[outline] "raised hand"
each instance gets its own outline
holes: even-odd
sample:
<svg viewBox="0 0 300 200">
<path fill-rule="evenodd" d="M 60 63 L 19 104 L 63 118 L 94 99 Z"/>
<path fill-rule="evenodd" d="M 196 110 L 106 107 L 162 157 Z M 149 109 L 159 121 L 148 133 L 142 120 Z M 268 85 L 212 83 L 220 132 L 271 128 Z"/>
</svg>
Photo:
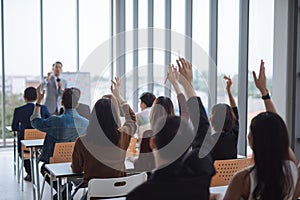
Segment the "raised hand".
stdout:
<svg viewBox="0 0 300 200">
<path fill-rule="evenodd" d="M 120 87 L 121 83 L 119 77 L 115 77 L 115 80 L 111 80 L 112 84 L 110 88 L 112 93 L 115 97 L 119 97 L 120 95 Z"/>
<path fill-rule="evenodd" d="M 224 76 L 224 80 L 226 81 L 226 88 L 227 92 L 230 91 L 231 91 L 232 81 L 230 77 L 231 76 Z"/>
<path fill-rule="evenodd" d="M 178 71 L 176 67 L 172 64 L 169 64 L 168 69 L 168 77 L 167 77 L 169 81 L 170 81 L 173 86 L 175 90 L 177 95 L 180 93 L 181 93 L 181 91 L 179 87 L 178 82 L 180 78 L 179 77 L 181 76 Z"/>
<path fill-rule="evenodd" d="M 42 101 L 44 97 L 45 91 L 44 89 L 41 93 L 41 84 L 37 87 L 36 91 L 37 95 L 37 103 L 41 104 Z"/>
<path fill-rule="evenodd" d="M 266 95 L 268 92 L 266 85 L 266 80 L 265 69 L 264 62 L 265 61 L 261 60 L 260 69 L 258 77 L 258 79 L 256 74 L 254 70 L 253 72 L 253 76 L 256 87 L 261 91 L 262 95 Z"/>
<path fill-rule="evenodd" d="M 176 60 L 180 74 L 180 75 L 184 76 L 181 78 L 181 77 L 180 76 L 180 80 L 179 80 L 181 84 L 184 84 L 184 80 L 182 78 L 183 78 L 189 83 L 192 84 L 193 78 L 193 73 L 190 63 L 183 58 L 178 58 L 180 59 Z"/>
<path fill-rule="evenodd" d="M 168 69 L 168 80 L 170 81 L 172 85 L 177 84 L 177 82 L 179 79 L 179 75 L 180 75 L 178 71 L 177 72 L 177 68 L 172 64 L 169 64 Z"/>
</svg>

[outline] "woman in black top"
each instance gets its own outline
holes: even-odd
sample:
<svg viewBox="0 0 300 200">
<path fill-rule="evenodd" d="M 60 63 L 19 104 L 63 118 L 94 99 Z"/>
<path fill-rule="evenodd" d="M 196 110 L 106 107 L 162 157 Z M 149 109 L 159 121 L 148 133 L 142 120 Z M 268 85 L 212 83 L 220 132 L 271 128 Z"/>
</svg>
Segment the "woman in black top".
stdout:
<svg viewBox="0 0 300 200">
<path fill-rule="evenodd" d="M 212 155 L 215 160 L 232 159 L 237 159 L 237 147 L 239 131 L 239 119 L 238 110 L 234 99 L 231 90 L 232 82 L 231 77 L 223 76 L 227 83 L 226 88 L 228 94 L 230 105 L 224 104 L 217 104 L 212 108 L 210 118 L 211 125 L 212 131 L 212 137 L 216 143 L 212 150 Z"/>
</svg>

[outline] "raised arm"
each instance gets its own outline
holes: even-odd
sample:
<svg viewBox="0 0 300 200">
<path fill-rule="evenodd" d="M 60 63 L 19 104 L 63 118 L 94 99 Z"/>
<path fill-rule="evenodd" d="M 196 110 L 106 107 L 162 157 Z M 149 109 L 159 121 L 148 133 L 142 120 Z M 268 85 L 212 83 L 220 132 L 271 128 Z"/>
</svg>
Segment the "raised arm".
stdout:
<svg viewBox="0 0 300 200">
<path fill-rule="evenodd" d="M 177 60 L 177 64 L 179 69 L 180 74 L 179 78 L 179 82 L 183 87 L 187 96 L 188 100 L 187 103 L 189 115 L 194 128 L 195 134 L 195 138 L 192 145 L 193 148 L 199 147 L 201 146 L 208 131 L 209 125 L 209 121 L 205 110 L 200 97 L 197 96 L 192 83 L 193 79 L 193 72 L 190 63 L 188 62 L 183 58 L 179 58 L 179 60 Z"/>
<path fill-rule="evenodd" d="M 178 83 L 179 77 L 180 75 L 176 67 L 172 64 L 171 66 L 171 63 L 168 67 L 168 79 L 171 83 L 174 88 L 177 95 L 177 100 L 178 100 L 180 116 L 188 120 L 189 120 L 189 115 L 187 106 L 186 99 L 181 90 Z"/>
<path fill-rule="evenodd" d="M 256 87 L 259 89 L 262 95 L 262 99 L 263 98 L 266 110 L 267 111 L 276 113 L 276 110 L 274 105 L 269 95 L 268 90 L 266 84 L 266 80 L 265 69 L 264 62 L 265 61 L 261 60 L 260 67 L 260 69 L 258 77 L 257 76 L 254 70 L 253 72 L 253 76 Z"/>
<path fill-rule="evenodd" d="M 134 113 L 129 105 L 123 98 L 120 94 L 120 87 L 121 83 L 119 78 L 117 77 L 116 76 L 114 81 L 112 80 L 111 90 L 113 94 L 120 104 L 125 116 L 125 122 L 123 126 L 121 127 L 121 131 L 127 133 L 128 135 L 132 135 L 135 133 L 136 129 L 136 117 Z"/>
<path fill-rule="evenodd" d="M 237 107 L 236 103 L 231 91 L 232 81 L 230 77 L 231 76 L 224 76 L 224 78 L 226 81 L 226 89 L 229 99 L 230 105 L 233 109 L 233 107 Z"/>
</svg>

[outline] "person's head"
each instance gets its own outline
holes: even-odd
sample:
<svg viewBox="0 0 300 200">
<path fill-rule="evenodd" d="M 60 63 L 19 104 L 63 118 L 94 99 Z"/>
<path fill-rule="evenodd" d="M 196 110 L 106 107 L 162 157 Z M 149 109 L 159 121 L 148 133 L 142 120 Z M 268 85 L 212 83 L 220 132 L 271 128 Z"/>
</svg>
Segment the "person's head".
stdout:
<svg viewBox="0 0 300 200">
<path fill-rule="evenodd" d="M 155 96 L 155 95 L 149 92 L 144 92 L 140 97 L 140 106 L 141 110 L 143 110 L 149 107 L 151 107 L 156 97 Z"/>
<path fill-rule="evenodd" d="M 154 124 L 158 119 L 159 117 L 166 116 L 171 116 L 175 115 L 174 107 L 172 102 L 170 98 L 161 96 L 155 99 L 152 105 L 151 111 L 150 114 L 150 124 L 151 128 L 152 128 Z"/>
<path fill-rule="evenodd" d="M 77 107 L 78 106 L 78 102 L 81 94 L 80 89 L 72 87 L 74 88 L 65 88 L 65 89 L 62 96 L 62 104 L 65 108 L 66 109 L 73 109 Z"/>
<path fill-rule="evenodd" d="M 113 144 L 117 145 L 118 143 L 119 138 L 118 131 L 119 126 L 118 125 L 118 115 L 116 111 L 115 106 L 110 98 L 105 98 L 105 97 L 100 99 L 96 102 L 91 114 L 90 117 L 89 125 L 87 129 L 87 134 L 90 139 L 94 140 L 94 142 L 101 142 L 101 145 L 109 145 L 109 143 L 105 142 L 104 137 L 108 138 Z"/>
<path fill-rule="evenodd" d="M 177 160 L 187 151 L 194 137 L 192 129 L 187 120 L 178 116 L 167 116 L 165 119 L 161 118 L 156 122 L 153 128 L 154 137 L 150 138 L 150 146 L 153 150 L 155 157 L 156 155 L 156 160 L 157 167 L 159 167 L 160 163 L 157 162 L 161 162 L 161 164 L 169 164 Z"/>
<path fill-rule="evenodd" d="M 289 160 L 289 145 L 288 132 L 285 124 L 281 117 L 277 114 L 272 112 L 263 112 L 258 115 L 252 119 L 250 126 L 250 130 L 248 136 L 249 143 L 253 151 L 255 163 L 255 167 L 257 175 L 258 185 L 254 191 L 254 196 L 256 197 L 260 196 L 265 198 L 261 199 L 284 199 L 283 197 L 290 191 L 291 185 L 290 167 L 286 165 L 286 161 Z"/>
<path fill-rule="evenodd" d="M 37 97 L 36 88 L 32 87 L 29 87 L 25 89 L 24 92 L 24 100 L 27 102 L 32 102 L 36 101 Z"/>
<path fill-rule="evenodd" d="M 234 127 L 237 119 L 236 118 L 234 113 L 232 109 L 229 105 L 220 103 L 221 104 L 217 104 L 212 107 L 210 118 L 212 128 L 217 132 L 227 132 L 231 131 Z"/>
<path fill-rule="evenodd" d="M 55 76 L 58 77 L 59 77 L 62 71 L 62 68 L 63 64 L 59 61 L 55 62 L 52 66 L 52 70 Z"/>
</svg>

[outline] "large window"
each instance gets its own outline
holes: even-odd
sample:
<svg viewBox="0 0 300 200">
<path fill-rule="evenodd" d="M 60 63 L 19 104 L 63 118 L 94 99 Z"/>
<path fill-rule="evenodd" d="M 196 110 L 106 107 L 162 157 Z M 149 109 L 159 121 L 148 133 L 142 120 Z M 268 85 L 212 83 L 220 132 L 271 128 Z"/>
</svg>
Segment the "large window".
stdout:
<svg viewBox="0 0 300 200">
<path fill-rule="evenodd" d="M 232 91 L 236 101 L 238 96 L 237 92 L 238 80 L 238 74 L 239 42 L 239 0 L 218 0 L 218 31 L 217 64 L 217 103 L 229 103 L 227 94 L 225 89 L 226 83 L 224 80 L 224 75 L 230 76 L 233 82 Z"/>
<path fill-rule="evenodd" d="M 258 89 L 257 90 L 253 81 L 252 72 L 253 70 L 259 73 L 260 60 L 263 59 L 265 63 L 267 79 L 267 84 L 268 90 L 272 93 L 273 52 L 273 43 L 274 11 L 274 1 L 270 0 L 261 1 L 257 0 L 250 1 L 249 18 L 249 53 L 248 92 L 248 123 L 247 127 L 249 127 L 251 121 L 254 116 L 261 112 L 265 110 L 263 102 L 261 99 L 261 95 Z M 247 153 L 252 153 L 249 149 Z"/>
<path fill-rule="evenodd" d="M 76 0 L 52 0 L 50 1 L 44 1 L 43 10 L 44 15 L 43 22 L 44 48 L 44 76 L 51 70 L 53 62 L 60 61 L 63 63 L 63 70 L 64 72 L 77 70 L 77 41 L 76 36 L 77 28 Z"/>
<path fill-rule="evenodd" d="M 23 97 L 23 92 L 26 87 L 31 86 L 37 86 L 40 81 L 41 68 L 40 43 L 40 19 L 39 15 L 40 7 L 39 1 L 29 0 L 30 1 L 14 0 L 4 1 L 4 32 L 5 36 L 4 40 L 5 62 L 5 114 L 6 123 L 5 126 L 10 126 L 12 121 L 13 113 L 15 107 L 20 106 L 24 104 Z M 7 132 L 7 139 L 13 136 Z"/>
</svg>

